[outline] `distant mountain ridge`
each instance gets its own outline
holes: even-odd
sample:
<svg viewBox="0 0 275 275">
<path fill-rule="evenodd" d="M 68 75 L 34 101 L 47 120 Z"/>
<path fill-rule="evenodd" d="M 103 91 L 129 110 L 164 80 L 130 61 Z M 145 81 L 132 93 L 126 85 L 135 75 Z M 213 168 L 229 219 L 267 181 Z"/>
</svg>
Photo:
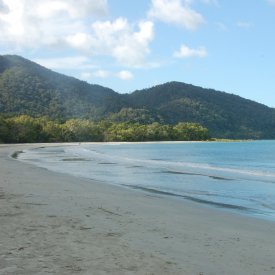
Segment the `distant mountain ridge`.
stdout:
<svg viewBox="0 0 275 275">
<path fill-rule="evenodd" d="M 33 116 L 47 116 L 58 119 L 79 118 L 89 118 L 95 120 L 104 119 L 145 123 L 160 122 L 174 124 L 181 122 L 194 122 L 199 123 L 208 128 L 212 136 L 226 138 L 244 138 L 275 139 L 275 109 L 235 95 L 195 86 L 179 82 L 170 82 L 147 89 L 136 91 L 130 94 L 119 94 L 108 88 L 87 83 L 52 71 L 19 56 L 5 55 L 0 57 L 0 113 L 10 115 L 27 114 Z"/>
</svg>

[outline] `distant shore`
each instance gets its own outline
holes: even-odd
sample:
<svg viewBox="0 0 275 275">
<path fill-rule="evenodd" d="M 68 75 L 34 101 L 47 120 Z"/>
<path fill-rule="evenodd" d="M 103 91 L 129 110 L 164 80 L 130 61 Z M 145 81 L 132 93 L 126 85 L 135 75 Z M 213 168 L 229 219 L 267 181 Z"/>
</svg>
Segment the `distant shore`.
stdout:
<svg viewBox="0 0 275 275">
<path fill-rule="evenodd" d="M 87 274 L 224 274 L 266 274 L 270 275 L 275 274 L 275 223 L 236 215 L 171 198 L 164 198 L 155 194 L 149 194 L 57 173 L 21 162 L 11 157 L 13 153 L 29 148 L 43 146 L 58 146 L 58 144 L 27 144 L 25 145 L 0 145 L 0 214 L 1 218 L 0 229 L 0 274 Z"/>
</svg>

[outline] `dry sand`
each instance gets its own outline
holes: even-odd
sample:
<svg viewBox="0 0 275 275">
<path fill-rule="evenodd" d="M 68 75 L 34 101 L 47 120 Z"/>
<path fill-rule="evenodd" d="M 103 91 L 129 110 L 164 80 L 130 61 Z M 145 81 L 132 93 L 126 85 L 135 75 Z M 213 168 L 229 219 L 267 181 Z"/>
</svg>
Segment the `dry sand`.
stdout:
<svg viewBox="0 0 275 275">
<path fill-rule="evenodd" d="M 2 145 L 0 151 L 0 274 L 158 274 L 198 274 L 202 275 L 215 274 L 255 274 L 260 275 L 275 274 L 275 223 L 236 215 L 181 200 L 154 195 L 56 173 L 24 163 L 9 157 L 10 153 L 32 145 L 20 145 L 8 146 Z"/>
</svg>

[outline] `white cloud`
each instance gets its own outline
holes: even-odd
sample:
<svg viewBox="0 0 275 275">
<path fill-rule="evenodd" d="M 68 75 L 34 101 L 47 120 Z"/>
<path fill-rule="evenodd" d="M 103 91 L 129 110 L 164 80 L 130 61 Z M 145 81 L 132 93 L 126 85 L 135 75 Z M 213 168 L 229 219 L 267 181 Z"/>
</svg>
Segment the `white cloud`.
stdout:
<svg viewBox="0 0 275 275">
<path fill-rule="evenodd" d="M 20 50 L 31 49 L 40 49 L 44 47 L 63 50 L 72 49 L 90 56 L 97 55 L 112 57 L 120 64 L 129 66 L 140 67 L 146 67 L 146 57 L 150 52 L 150 43 L 153 39 L 154 35 L 154 24 L 149 20 L 131 24 L 124 18 L 119 18 L 113 21 L 97 21 L 99 16 L 107 15 L 108 11 L 107 0 L 0 0 L 0 44 L 5 48 Z"/>
<path fill-rule="evenodd" d="M 123 80 L 129 80 L 133 78 L 133 74 L 129 71 L 123 70 L 121 71 L 116 74 L 118 78 L 122 79 Z"/>
<path fill-rule="evenodd" d="M 118 72 L 112 72 L 105 70 L 99 69 L 101 70 L 98 70 L 90 72 L 83 72 L 80 74 L 80 78 L 84 80 L 90 80 L 94 78 L 103 78 L 114 77 L 118 78 L 122 80 L 129 80 L 133 79 L 134 76 L 133 73 L 127 70 L 123 70 Z"/>
<path fill-rule="evenodd" d="M 247 29 L 251 27 L 251 23 L 250 22 L 240 21 L 238 23 L 237 21 L 237 26 L 240 28 Z"/>
<path fill-rule="evenodd" d="M 33 61 L 41 65 L 54 70 L 59 69 L 76 69 L 76 68 L 80 70 L 87 69 L 91 69 L 97 67 L 94 65 L 90 64 L 89 60 L 87 57 L 83 56 L 75 56 L 73 57 L 51 58 L 44 58 L 34 59 Z"/>
<path fill-rule="evenodd" d="M 57 16 L 61 16 L 65 13 L 71 18 L 81 18 L 91 16 L 104 16 L 107 12 L 107 0 L 101 0 L 97 1 L 93 0 L 78 0 L 76 5 L 76 0 L 48 0 L 44 1 L 38 0 L 40 1 L 36 1 L 35 11 L 40 18 L 51 18 Z M 30 1 L 26 0 L 24 1 Z"/>
<path fill-rule="evenodd" d="M 89 80 L 92 78 L 93 78 L 93 77 L 92 73 L 88 72 L 84 72 L 80 73 L 79 79 L 88 81 Z"/>
<path fill-rule="evenodd" d="M 0 9 L 5 7 L 6 13 L 0 13 L 0 29 L 1 33 L 0 42 L 7 44 L 14 45 L 20 48 L 34 48 L 43 45 L 51 45 L 58 44 L 60 39 L 62 36 L 85 30 L 86 29 L 85 22 L 86 19 L 97 18 L 107 13 L 107 0 L 78 0 L 77 3 L 73 0 L 1 0 L 0 5 Z"/>
<path fill-rule="evenodd" d="M 94 41 L 93 40 L 90 36 L 90 35 L 84 32 L 77 32 L 77 33 L 64 37 L 64 40 L 67 44 L 76 49 L 88 52 L 90 49 L 90 48 Z"/>
<path fill-rule="evenodd" d="M 193 30 L 197 28 L 203 23 L 204 23 L 204 19 L 202 15 L 191 8 L 190 5 L 192 1 L 188 0 L 182 1 L 184 0 L 151 0 L 151 7 L 148 13 L 149 18 L 156 19 L 168 23 L 175 24 L 184 28 L 188 30 Z"/>
<path fill-rule="evenodd" d="M 83 72 L 80 74 L 80 78 L 84 80 L 89 80 L 93 78 L 107 78 L 111 76 L 112 75 L 111 72 L 110 72 L 106 70 L 100 70 L 102 69 L 98 70 L 90 72 L 91 71 L 87 72 Z"/>
<path fill-rule="evenodd" d="M 115 58 L 119 63 L 127 66 L 140 67 L 145 65 L 145 56 L 150 52 L 149 47 L 150 42 L 153 40 L 154 33 L 153 28 L 153 23 L 149 21 L 145 21 L 139 22 L 137 30 L 133 26 L 128 23 L 127 19 L 123 18 L 119 18 L 113 21 L 98 21 L 92 24 L 90 32 L 76 33 L 76 34 L 67 36 L 65 40 L 67 44 L 74 48 L 88 53 L 94 55 L 106 55 Z"/>
<path fill-rule="evenodd" d="M 180 58 L 184 58 L 197 57 L 202 58 L 207 56 L 207 52 L 205 48 L 204 47 L 200 47 L 196 49 L 189 48 L 189 47 L 183 44 L 184 45 L 181 45 L 180 49 L 174 53 L 174 57 Z"/>
<path fill-rule="evenodd" d="M 96 71 L 91 75 L 98 78 L 107 78 L 110 74 L 110 72 L 106 70 L 98 70 Z"/>
</svg>

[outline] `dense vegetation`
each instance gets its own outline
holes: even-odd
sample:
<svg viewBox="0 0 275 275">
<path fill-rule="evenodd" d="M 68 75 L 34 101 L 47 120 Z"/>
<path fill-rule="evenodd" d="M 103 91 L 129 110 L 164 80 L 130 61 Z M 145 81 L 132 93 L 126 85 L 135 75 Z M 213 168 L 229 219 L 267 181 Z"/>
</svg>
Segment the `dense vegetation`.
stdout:
<svg viewBox="0 0 275 275">
<path fill-rule="evenodd" d="M 82 118 L 83 117 L 91 117 L 96 118 L 101 117 L 107 112 L 115 112 L 120 110 L 119 99 L 121 96 L 110 89 L 102 87 L 98 85 L 91 85 L 85 82 L 53 72 L 35 63 L 18 56 L 8 56 L 0 56 L 0 113 L 4 113 L 14 115 L 25 114 L 33 116 L 46 116 L 63 119 L 74 117 Z"/>
<path fill-rule="evenodd" d="M 176 82 L 171 82 L 165 84 L 156 86 L 152 88 L 134 92 L 129 97 L 132 108 L 144 108 L 158 114 L 165 123 L 172 124 L 182 121 L 195 122 L 200 124 L 209 129 L 212 135 L 217 137 L 230 138 L 275 139 L 275 109 L 234 95 L 223 92 L 219 92 L 211 89 L 205 89 L 188 84 Z"/>
<path fill-rule="evenodd" d="M 0 56 L 0 114 L 11 116 L 26 115 L 37 117 L 48 116 L 52 121 L 56 120 L 85 119 L 99 122 L 105 120 L 121 125 L 135 124 L 148 125 L 155 123 L 171 125 L 176 125 L 181 122 L 197 123 L 208 129 L 212 136 L 220 138 L 238 138 L 275 139 L 275 109 L 266 106 L 234 95 L 209 89 L 205 89 L 191 85 L 177 82 L 172 82 L 128 94 L 119 94 L 110 89 L 96 85 L 92 85 L 82 81 L 56 73 L 21 57 L 17 56 Z"/>
<path fill-rule="evenodd" d="M 123 123 L 115 123 L 108 121 L 104 121 L 96 122 L 85 119 L 70 119 L 64 122 L 60 122 L 49 119 L 45 117 L 35 118 L 25 115 L 6 118 L 0 116 L 0 142 L 10 143 L 41 142 L 79 142 L 92 141 L 96 142 L 105 141 L 160 141 L 175 140 L 179 141 L 184 140 L 205 140 L 209 139 L 209 134 L 207 129 L 197 124 L 191 123 L 179 123 L 174 126 L 155 123 L 144 125 L 137 123 L 121 122 Z"/>
</svg>

